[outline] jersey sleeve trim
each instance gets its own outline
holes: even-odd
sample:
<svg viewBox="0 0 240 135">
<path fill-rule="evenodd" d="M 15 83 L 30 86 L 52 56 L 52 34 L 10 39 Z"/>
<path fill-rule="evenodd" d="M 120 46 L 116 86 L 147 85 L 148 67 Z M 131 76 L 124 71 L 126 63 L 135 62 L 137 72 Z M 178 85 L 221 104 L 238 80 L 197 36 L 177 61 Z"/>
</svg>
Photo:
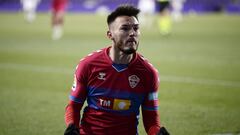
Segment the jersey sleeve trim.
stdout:
<svg viewBox="0 0 240 135">
<path fill-rule="evenodd" d="M 148 100 L 158 100 L 158 92 L 156 91 L 154 92 L 152 92 L 148 94 Z"/>
<path fill-rule="evenodd" d="M 158 106 L 152 107 L 150 107 L 142 106 L 143 110 L 154 111 L 156 111 L 160 108 Z"/>
<path fill-rule="evenodd" d="M 70 101 L 71 100 L 78 103 L 84 103 L 82 100 L 71 95 L 69 97 Z"/>
</svg>

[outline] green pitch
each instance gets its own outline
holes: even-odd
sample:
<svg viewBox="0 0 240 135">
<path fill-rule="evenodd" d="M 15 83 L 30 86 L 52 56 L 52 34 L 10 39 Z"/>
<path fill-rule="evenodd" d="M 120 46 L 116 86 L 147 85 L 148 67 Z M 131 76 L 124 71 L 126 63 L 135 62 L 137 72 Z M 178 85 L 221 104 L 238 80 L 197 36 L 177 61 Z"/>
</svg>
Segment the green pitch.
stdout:
<svg viewBox="0 0 240 135">
<path fill-rule="evenodd" d="M 159 92 L 161 121 L 173 135 L 204 135 L 223 134 L 230 133 L 234 134 L 239 133 L 240 129 L 240 31 L 240 16 L 230 16 L 222 14 L 196 16 L 193 15 L 185 16 L 183 22 L 179 23 L 174 23 L 172 34 L 166 37 L 162 37 L 154 26 L 147 28 L 142 27 L 142 35 L 139 50 L 159 71 L 161 76 L 160 94 Z M 37 20 L 31 24 L 24 22 L 22 13 L 0 13 L 0 89 L 0 135 L 59 135 L 63 134 L 65 128 L 64 119 L 64 110 L 68 100 L 68 96 L 73 80 L 73 74 L 75 67 L 80 59 L 84 56 L 111 43 L 106 36 L 106 16 L 71 14 L 66 14 L 65 30 L 64 37 L 58 41 L 51 41 L 50 14 L 38 14 Z M 140 135 L 144 135 L 145 132 L 141 122 L 139 128 Z"/>
</svg>

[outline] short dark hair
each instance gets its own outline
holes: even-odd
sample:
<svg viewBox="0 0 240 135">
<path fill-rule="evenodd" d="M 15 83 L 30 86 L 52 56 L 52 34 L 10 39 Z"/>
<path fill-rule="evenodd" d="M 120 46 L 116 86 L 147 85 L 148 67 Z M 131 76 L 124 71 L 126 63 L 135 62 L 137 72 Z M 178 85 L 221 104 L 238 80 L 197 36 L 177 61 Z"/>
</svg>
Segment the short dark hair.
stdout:
<svg viewBox="0 0 240 135">
<path fill-rule="evenodd" d="M 109 25 L 119 16 L 134 16 L 138 21 L 138 17 L 137 15 L 139 14 L 140 10 L 137 8 L 131 5 L 125 4 L 126 5 L 121 5 L 118 7 L 112 12 L 108 15 L 107 20 L 108 25 Z"/>
</svg>

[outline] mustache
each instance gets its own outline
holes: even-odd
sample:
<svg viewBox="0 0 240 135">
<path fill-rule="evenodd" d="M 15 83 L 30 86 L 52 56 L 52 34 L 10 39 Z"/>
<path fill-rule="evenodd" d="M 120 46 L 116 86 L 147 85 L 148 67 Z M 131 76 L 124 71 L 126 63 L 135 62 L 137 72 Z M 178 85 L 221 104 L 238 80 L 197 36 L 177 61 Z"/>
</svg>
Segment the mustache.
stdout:
<svg viewBox="0 0 240 135">
<path fill-rule="evenodd" d="M 137 43 L 137 40 L 134 38 L 130 38 L 126 41 L 129 42 L 133 42 Z"/>
</svg>

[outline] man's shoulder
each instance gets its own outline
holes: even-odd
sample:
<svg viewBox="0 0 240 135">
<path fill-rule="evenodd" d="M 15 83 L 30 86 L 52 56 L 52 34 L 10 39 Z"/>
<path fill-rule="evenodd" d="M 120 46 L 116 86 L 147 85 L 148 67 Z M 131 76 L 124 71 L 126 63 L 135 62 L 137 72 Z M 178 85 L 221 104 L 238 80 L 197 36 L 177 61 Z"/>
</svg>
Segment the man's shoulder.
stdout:
<svg viewBox="0 0 240 135">
<path fill-rule="evenodd" d="M 146 70 L 149 72 L 151 72 L 151 73 L 156 71 L 157 69 L 153 66 L 154 65 L 150 63 L 148 59 L 147 59 L 143 56 L 140 54 L 136 54 L 138 55 L 137 58 L 138 63 Z"/>
<path fill-rule="evenodd" d="M 81 59 L 80 60 L 78 64 L 77 65 L 76 70 L 79 71 L 87 71 L 91 69 L 91 67 L 100 65 L 105 58 L 106 60 L 105 55 L 105 53 L 104 55 L 106 48 L 102 48 L 104 49 L 97 50 L 91 53 L 90 53 L 86 56 Z"/>
<path fill-rule="evenodd" d="M 104 49 L 101 49 L 94 51 L 93 52 L 88 54 L 87 56 L 83 57 L 80 61 L 80 63 L 86 63 L 84 64 L 88 63 L 97 62 L 95 61 L 104 60 L 102 59 L 106 56 L 105 55 L 106 48 L 102 48 Z"/>
</svg>

